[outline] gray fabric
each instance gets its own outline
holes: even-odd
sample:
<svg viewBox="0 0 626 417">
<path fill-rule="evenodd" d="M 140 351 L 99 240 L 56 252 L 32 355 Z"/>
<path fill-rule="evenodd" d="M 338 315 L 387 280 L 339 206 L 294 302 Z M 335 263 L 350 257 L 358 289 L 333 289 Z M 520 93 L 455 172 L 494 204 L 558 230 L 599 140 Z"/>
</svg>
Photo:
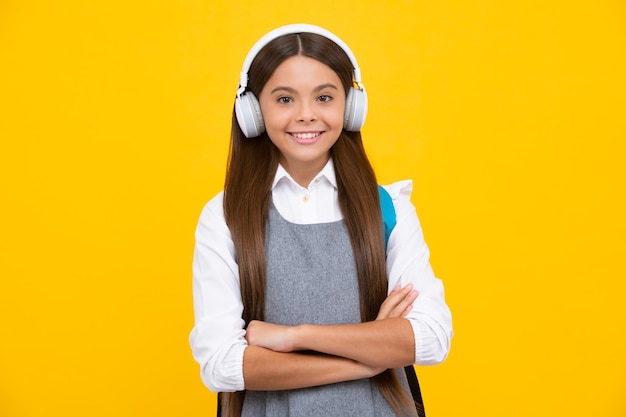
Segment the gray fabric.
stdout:
<svg viewBox="0 0 626 417">
<path fill-rule="evenodd" d="M 265 320 L 269 322 L 288 325 L 307 324 L 339 324 L 360 322 L 359 293 L 354 257 L 348 234 L 343 221 L 310 225 L 299 225 L 287 222 L 282 217 L 271 204 L 266 236 L 267 280 Z M 360 417 L 395 416 L 375 384 L 367 379 L 303 389 L 282 391 L 246 391 L 242 416 L 247 417 L 253 416 L 284 417 L 288 416 L 309 417 L 319 416 L 330 417 L 356 416 Z M 408 383 L 402 369 L 395 371 L 405 389 L 409 393 Z"/>
</svg>

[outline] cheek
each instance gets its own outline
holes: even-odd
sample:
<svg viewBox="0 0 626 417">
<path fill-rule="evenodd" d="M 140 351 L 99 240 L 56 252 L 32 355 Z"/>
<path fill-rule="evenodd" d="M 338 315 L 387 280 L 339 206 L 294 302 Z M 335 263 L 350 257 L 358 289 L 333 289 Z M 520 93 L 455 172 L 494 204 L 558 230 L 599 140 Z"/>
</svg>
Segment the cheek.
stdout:
<svg viewBox="0 0 626 417">
<path fill-rule="evenodd" d="M 266 127 L 270 127 L 279 125 L 283 124 L 287 117 L 285 112 L 279 112 L 268 108 L 264 112 L 262 108 L 262 114 Z"/>
<path fill-rule="evenodd" d="M 336 124 L 341 126 L 339 127 L 343 127 L 343 123 L 344 117 L 345 107 L 344 105 L 340 105 L 335 108 L 328 116 L 330 121 L 331 119 L 335 125 Z"/>
</svg>

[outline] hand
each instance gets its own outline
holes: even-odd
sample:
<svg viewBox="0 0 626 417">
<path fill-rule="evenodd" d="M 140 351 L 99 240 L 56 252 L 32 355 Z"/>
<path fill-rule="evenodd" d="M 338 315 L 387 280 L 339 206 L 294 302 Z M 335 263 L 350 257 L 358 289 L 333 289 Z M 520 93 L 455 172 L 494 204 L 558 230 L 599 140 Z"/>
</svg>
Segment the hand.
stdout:
<svg viewBox="0 0 626 417">
<path fill-rule="evenodd" d="M 387 297 L 381 306 L 376 320 L 379 320 L 391 318 L 403 318 L 413 309 L 413 303 L 420 293 L 413 289 L 413 285 L 409 284 L 401 288 L 399 283 Z"/>
<path fill-rule="evenodd" d="M 294 342 L 293 327 L 269 323 L 261 321 L 253 320 L 249 324 L 246 331 L 246 339 L 249 345 L 262 347 L 277 352 L 290 352 L 294 351 Z"/>
</svg>

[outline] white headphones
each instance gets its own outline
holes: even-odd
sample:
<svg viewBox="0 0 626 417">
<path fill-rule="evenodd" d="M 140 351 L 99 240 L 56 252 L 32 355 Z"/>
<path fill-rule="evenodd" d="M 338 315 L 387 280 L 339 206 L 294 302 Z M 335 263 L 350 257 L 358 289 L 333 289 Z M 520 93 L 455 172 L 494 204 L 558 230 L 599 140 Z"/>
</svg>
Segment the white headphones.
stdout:
<svg viewBox="0 0 626 417">
<path fill-rule="evenodd" d="M 361 82 L 360 70 L 353 54 L 346 44 L 334 34 L 320 27 L 307 24 L 293 24 L 278 28 L 264 35 L 252 48 L 245 59 L 240 76 L 240 81 L 235 103 L 235 112 L 238 123 L 242 131 L 247 138 L 257 137 L 266 130 L 258 100 L 251 91 L 246 91 L 248 80 L 248 72 L 253 60 L 261 49 L 271 41 L 286 34 L 305 33 L 311 33 L 321 35 L 337 44 L 347 55 L 351 61 L 354 69 L 353 80 L 357 87 L 351 87 L 347 96 L 344 117 L 344 129 L 348 131 L 360 131 L 364 123 L 368 108 L 366 91 Z"/>
</svg>

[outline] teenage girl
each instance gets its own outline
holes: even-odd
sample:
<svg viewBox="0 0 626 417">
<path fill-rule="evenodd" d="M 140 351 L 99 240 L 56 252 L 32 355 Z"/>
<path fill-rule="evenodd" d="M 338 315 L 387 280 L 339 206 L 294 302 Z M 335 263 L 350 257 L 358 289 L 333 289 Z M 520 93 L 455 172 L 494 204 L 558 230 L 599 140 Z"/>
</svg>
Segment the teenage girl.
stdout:
<svg viewBox="0 0 626 417">
<path fill-rule="evenodd" d="M 441 363 L 448 354 L 452 335 L 451 314 L 445 302 L 442 282 L 435 277 L 429 263 L 429 254 L 411 198 L 412 183 L 406 180 L 384 187 L 392 199 L 397 223 L 387 240 L 384 233 L 378 184 L 362 143 L 360 131 L 367 111 L 367 99 L 355 57 L 345 44 L 332 33 L 313 25 L 290 25 L 272 31 L 257 42 L 245 60 L 235 103 L 225 189 L 205 205 L 197 225 L 193 270 L 195 325 L 189 338 L 195 360 L 200 364 L 201 378 L 210 390 L 221 393 L 221 413 L 225 416 L 414 416 L 418 414 L 403 368 L 412 364 L 427 365 Z"/>
</svg>

